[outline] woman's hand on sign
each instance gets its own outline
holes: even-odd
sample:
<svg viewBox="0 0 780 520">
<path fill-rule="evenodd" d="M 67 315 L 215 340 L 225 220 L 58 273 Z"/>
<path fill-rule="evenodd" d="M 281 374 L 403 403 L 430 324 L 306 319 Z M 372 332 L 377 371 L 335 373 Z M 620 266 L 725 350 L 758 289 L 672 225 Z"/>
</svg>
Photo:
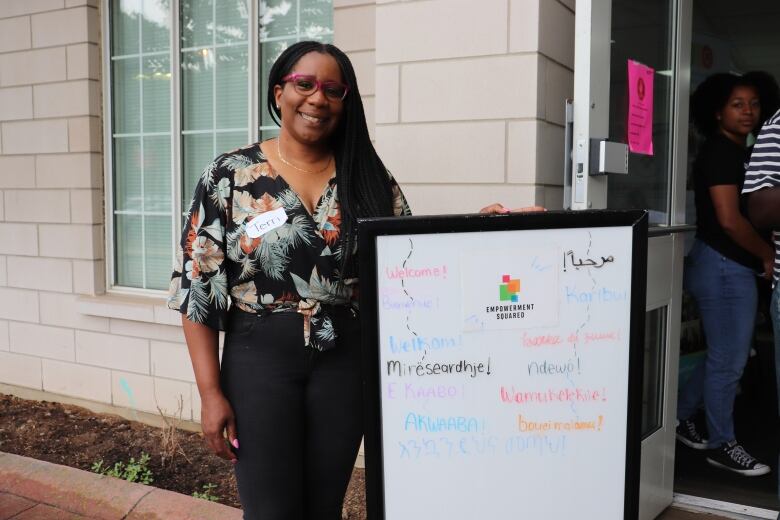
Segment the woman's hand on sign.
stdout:
<svg viewBox="0 0 780 520">
<path fill-rule="evenodd" d="M 502 214 L 517 213 L 532 212 L 547 211 L 545 207 L 539 206 L 530 206 L 513 209 L 506 208 L 505 206 L 500 203 L 495 203 L 481 209 L 479 213 L 490 214 Z"/>
<path fill-rule="evenodd" d="M 233 450 L 228 445 L 228 441 L 234 448 L 238 448 L 235 417 L 232 408 L 222 393 L 202 399 L 201 416 L 202 431 L 212 451 L 220 457 L 236 464 L 237 458 Z"/>
</svg>

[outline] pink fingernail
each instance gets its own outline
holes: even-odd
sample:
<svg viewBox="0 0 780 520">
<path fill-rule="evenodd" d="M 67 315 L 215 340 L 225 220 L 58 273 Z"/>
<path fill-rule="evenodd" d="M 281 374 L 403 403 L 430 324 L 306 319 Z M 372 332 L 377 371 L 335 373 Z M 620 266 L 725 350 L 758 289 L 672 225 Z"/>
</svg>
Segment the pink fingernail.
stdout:
<svg viewBox="0 0 780 520">
<path fill-rule="evenodd" d="M 232 444 L 234 448 L 239 449 L 239 443 L 237 439 L 233 439 Z"/>
<path fill-rule="evenodd" d="M 231 463 L 235 465 L 238 462 L 237 459 L 231 459 Z"/>
</svg>

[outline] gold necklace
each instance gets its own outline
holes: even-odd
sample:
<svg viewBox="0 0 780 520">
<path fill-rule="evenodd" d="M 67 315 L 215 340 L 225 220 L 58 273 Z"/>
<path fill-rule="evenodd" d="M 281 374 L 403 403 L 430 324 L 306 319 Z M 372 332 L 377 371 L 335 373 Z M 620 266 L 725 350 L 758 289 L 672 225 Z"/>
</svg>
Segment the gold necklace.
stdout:
<svg viewBox="0 0 780 520">
<path fill-rule="evenodd" d="M 276 148 L 277 146 L 277 153 L 280 159 L 284 164 L 288 166 L 304 173 L 311 174 L 318 174 L 324 172 L 330 165 L 332 161 L 332 156 L 329 156 L 328 161 L 324 167 L 318 170 L 307 170 L 299 167 L 286 160 L 283 156 L 281 152 L 280 145 L 280 141 L 281 140 L 277 139 Z"/>
</svg>

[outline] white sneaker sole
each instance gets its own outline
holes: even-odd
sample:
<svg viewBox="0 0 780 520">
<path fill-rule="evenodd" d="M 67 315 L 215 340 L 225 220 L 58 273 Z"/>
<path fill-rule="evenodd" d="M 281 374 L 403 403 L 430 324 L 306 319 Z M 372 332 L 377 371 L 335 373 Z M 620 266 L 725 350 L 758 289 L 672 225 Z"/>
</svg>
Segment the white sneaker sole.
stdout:
<svg viewBox="0 0 780 520">
<path fill-rule="evenodd" d="M 741 470 L 737 469 L 731 467 L 720 463 L 708 457 L 706 459 L 709 464 L 713 466 L 746 476 L 761 476 L 770 473 L 771 469 L 770 467 L 762 464 L 757 465 L 754 469 L 745 470 Z"/>
<path fill-rule="evenodd" d="M 692 441 L 684 436 L 680 434 L 676 434 L 676 439 L 685 445 L 693 449 L 698 450 L 708 450 L 708 443 L 697 443 Z"/>
</svg>

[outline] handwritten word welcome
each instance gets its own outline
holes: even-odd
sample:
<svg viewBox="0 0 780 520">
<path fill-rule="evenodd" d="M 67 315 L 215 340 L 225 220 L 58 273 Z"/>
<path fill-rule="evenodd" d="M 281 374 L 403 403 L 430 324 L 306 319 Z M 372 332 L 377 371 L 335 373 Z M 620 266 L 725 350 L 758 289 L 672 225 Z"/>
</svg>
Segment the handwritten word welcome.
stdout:
<svg viewBox="0 0 780 520">
<path fill-rule="evenodd" d="M 445 265 L 440 266 L 419 268 L 418 269 L 407 267 L 396 266 L 392 268 L 385 268 L 385 273 L 388 279 L 421 278 L 447 278 L 447 266 Z"/>
</svg>

